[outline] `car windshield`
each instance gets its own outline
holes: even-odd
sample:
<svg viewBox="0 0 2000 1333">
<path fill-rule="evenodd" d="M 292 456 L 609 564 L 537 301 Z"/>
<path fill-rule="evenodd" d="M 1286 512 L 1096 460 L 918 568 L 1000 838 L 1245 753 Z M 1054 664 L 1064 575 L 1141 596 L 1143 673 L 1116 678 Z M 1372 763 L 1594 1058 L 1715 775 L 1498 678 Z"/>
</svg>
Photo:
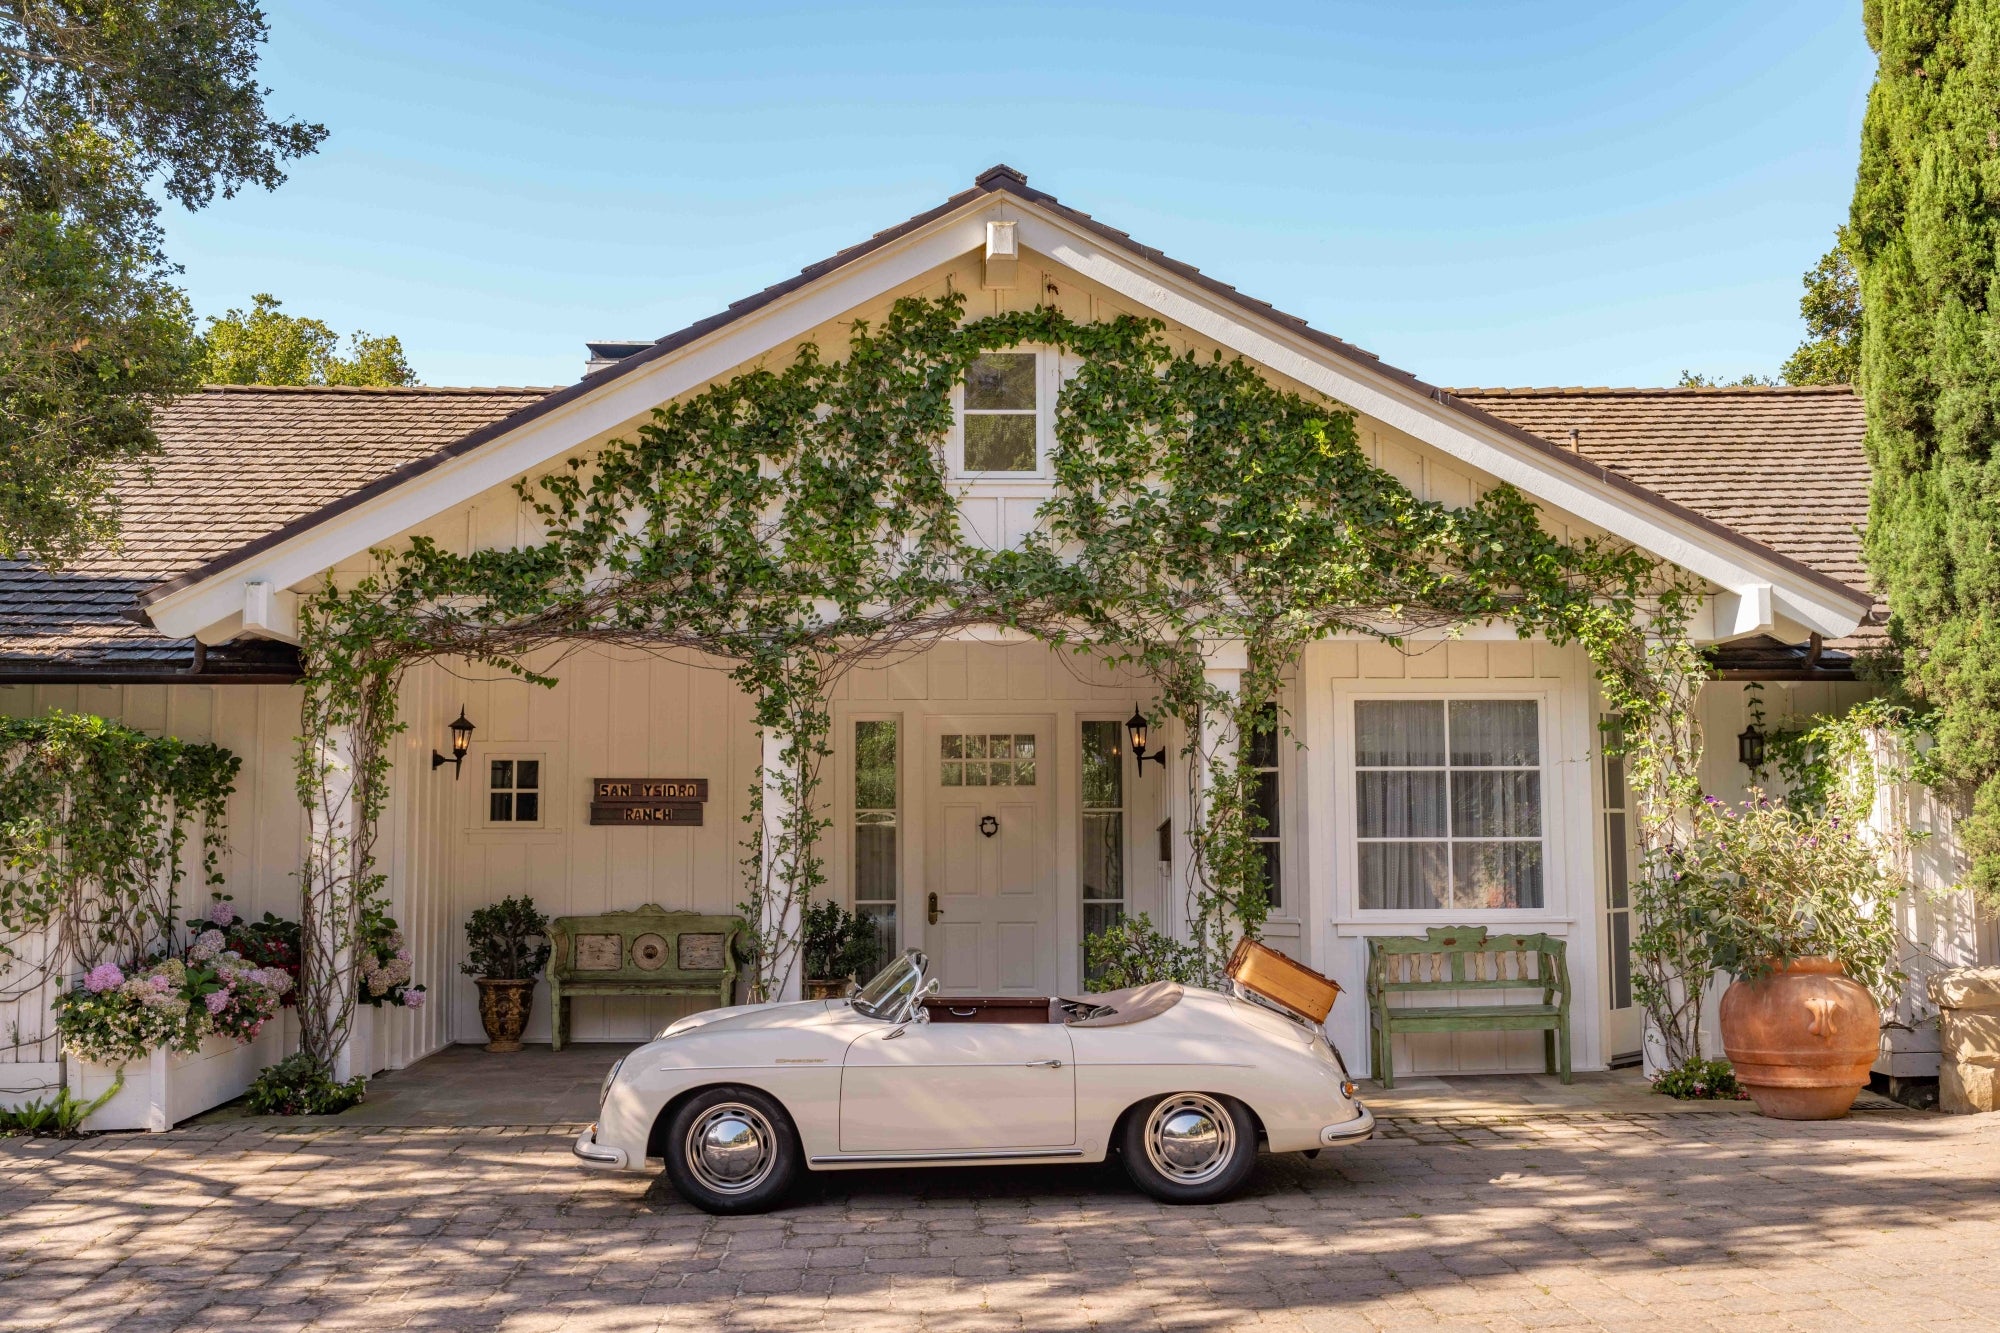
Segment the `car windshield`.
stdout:
<svg viewBox="0 0 2000 1333">
<path fill-rule="evenodd" d="M 888 1019 L 900 1016 L 909 999 L 922 984 L 927 967 L 927 958 L 920 950 L 911 949 L 879 971 L 850 1001 L 853 1009 L 871 1018 Z"/>
</svg>

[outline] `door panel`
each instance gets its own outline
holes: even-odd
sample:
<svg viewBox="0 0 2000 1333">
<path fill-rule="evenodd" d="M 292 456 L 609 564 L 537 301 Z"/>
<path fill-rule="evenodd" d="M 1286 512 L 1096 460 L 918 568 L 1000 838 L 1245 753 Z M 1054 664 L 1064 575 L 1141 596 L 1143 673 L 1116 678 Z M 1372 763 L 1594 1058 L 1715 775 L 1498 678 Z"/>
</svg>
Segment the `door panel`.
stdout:
<svg viewBox="0 0 2000 1333">
<path fill-rule="evenodd" d="M 930 726 L 922 772 L 928 787 L 925 878 L 926 907 L 934 894 L 938 920 L 928 924 L 924 942 L 945 995 L 1047 995 L 1056 990 L 1054 853 L 1052 723 L 1048 718 L 936 718 Z"/>
<path fill-rule="evenodd" d="M 914 1023 L 903 1026 L 900 1037 L 871 1033 L 851 1043 L 843 1065 L 840 1116 L 840 1151 L 917 1153 L 1071 1146 L 1076 1138 L 1072 1047 L 1067 1029 L 1058 1024 Z"/>
</svg>

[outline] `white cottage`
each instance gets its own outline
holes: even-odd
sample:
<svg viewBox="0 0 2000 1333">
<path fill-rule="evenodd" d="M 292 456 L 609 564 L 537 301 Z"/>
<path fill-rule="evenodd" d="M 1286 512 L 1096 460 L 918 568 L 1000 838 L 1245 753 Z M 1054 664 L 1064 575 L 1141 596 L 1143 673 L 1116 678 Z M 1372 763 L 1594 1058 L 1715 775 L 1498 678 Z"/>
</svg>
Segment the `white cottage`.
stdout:
<svg viewBox="0 0 2000 1333">
<path fill-rule="evenodd" d="M 1502 481 L 1526 493 L 1561 534 L 1610 533 L 1698 577 L 1712 590 L 1695 632 L 1716 649 L 1717 681 L 1704 696 L 1710 790 L 1733 794 L 1746 780 L 1733 746 L 1755 681 L 1769 718 L 1831 711 L 1866 694 L 1852 667 L 1882 622 L 1857 560 L 1867 483 L 1860 404 L 1846 389 L 1442 390 L 1131 239 L 996 166 L 963 193 L 656 343 L 595 343 L 587 376 L 562 389 L 213 388 L 164 409 L 156 473 L 124 486 L 126 547 L 56 576 L 0 565 L 0 712 L 79 710 L 229 747 L 244 758 L 225 873 L 242 908 L 296 916 L 304 821 L 294 790 L 298 597 L 420 534 L 456 550 L 516 546 L 533 533 L 512 485 L 632 432 L 654 410 L 811 339 L 830 349 L 902 296 L 969 292 L 971 316 L 1051 304 L 1081 322 L 1130 313 L 1161 318 L 1176 347 L 1243 357 L 1280 385 L 1320 393 L 1354 409 L 1369 455 L 1421 497 L 1459 504 Z M 1266 938 L 1347 987 L 1330 1024 L 1357 1068 L 1368 1058 L 1361 975 L 1366 937 L 1467 922 L 1565 937 L 1575 989 L 1574 1067 L 1587 1071 L 1637 1059 L 1642 1033 L 1630 982 L 1626 795 L 1595 746 L 1602 711 L 1586 656 L 1497 627 L 1407 644 L 1330 639 L 1307 650 L 1281 700 L 1300 745 L 1271 746 L 1266 759 L 1275 904 Z M 1142 685 L 997 630 L 973 630 L 890 666 L 852 672 L 835 697 L 827 853 L 833 894 L 874 919 L 886 944 L 926 948 L 951 994 L 1047 994 L 1080 986 L 1084 934 L 1123 913 L 1177 923 L 1190 786 L 1172 736 L 1168 764 L 1135 763 L 1120 740 Z M 374 1013 L 352 1056 L 356 1070 L 394 1068 L 481 1033 L 471 985 L 457 970 L 470 910 L 524 892 L 553 915 L 638 907 L 733 911 L 749 795 L 764 750 L 747 700 L 713 664 L 594 647 L 549 659 L 556 688 L 435 664 L 408 676 L 379 855 L 433 1004 Z M 1362 817 L 1361 791 L 1425 790 L 1368 774 L 1451 766 L 1518 769 L 1537 798 L 1501 885 L 1469 895 L 1451 858 L 1482 851 L 1447 819 Z M 946 448 L 965 524 L 991 547 L 1018 541 L 1047 491 L 1052 413 L 1066 358 L 1043 349 L 1018 405 L 1034 443 L 1004 457 L 967 458 L 962 426 Z M 637 776 L 707 780 L 700 826 L 603 826 L 589 820 L 593 780 Z M 1398 1072 L 1539 1070 L 1534 1033 L 1409 1037 Z M 19 996 L 1 1019 L 0 1089 L 31 1090 L 55 1081 L 44 991 Z M 576 1038 L 638 1040 L 695 1002 L 579 998 Z M 1980 932 L 1961 909 L 1912 921 L 1913 950 L 1946 964 L 1983 960 Z M 477 726 L 463 767 L 433 764 L 460 712 Z M 1210 678 L 1227 687 L 1244 664 L 1219 644 Z M 548 1039 L 545 993 L 528 1036 Z"/>
</svg>

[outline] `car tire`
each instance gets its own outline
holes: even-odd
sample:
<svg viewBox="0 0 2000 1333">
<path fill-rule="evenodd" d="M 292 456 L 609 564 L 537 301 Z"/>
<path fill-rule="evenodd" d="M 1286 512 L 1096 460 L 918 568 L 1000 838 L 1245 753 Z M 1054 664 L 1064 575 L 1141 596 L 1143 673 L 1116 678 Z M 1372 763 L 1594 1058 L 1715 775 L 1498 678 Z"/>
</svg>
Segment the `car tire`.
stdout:
<svg viewBox="0 0 2000 1333">
<path fill-rule="evenodd" d="M 713 1215 L 763 1213 L 778 1205 L 793 1187 L 803 1156 L 796 1130 L 781 1104 L 760 1090 L 740 1087 L 715 1087 L 696 1094 L 680 1104 L 670 1117 L 665 1143 L 665 1174 L 677 1193 L 692 1205 Z"/>
<path fill-rule="evenodd" d="M 1211 1203 L 1227 1199 L 1241 1189 L 1254 1169 L 1258 1148 L 1257 1126 L 1247 1107 L 1232 1097 L 1202 1092 L 1182 1092 L 1167 1095 L 1135 1108 L 1126 1116 L 1118 1140 L 1126 1172 L 1138 1189 L 1163 1202 L 1179 1204 Z"/>
</svg>

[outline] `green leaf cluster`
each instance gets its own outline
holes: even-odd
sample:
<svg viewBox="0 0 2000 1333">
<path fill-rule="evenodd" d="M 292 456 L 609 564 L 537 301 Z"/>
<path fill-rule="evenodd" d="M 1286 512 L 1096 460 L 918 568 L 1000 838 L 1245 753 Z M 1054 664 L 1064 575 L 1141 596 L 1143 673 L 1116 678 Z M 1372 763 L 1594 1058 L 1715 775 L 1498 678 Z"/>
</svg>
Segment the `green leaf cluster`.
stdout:
<svg viewBox="0 0 2000 1333">
<path fill-rule="evenodd" d="M 0 962 L 12 957 L 11 941 L 30 932 L 52 931 L 57 946 L 40 965 L 57 973 L 107 960 L 129 968 L 169 939 L 179 922 L 178 900 L 189 836 L 198 828 L 205 885 L 221 884 L 219 859 L 227 840 L 226 807 L 241 761 L 224 747 L 153 736 L 104 718 L 56 711 L 36 718 L 0 718 Z"/>
<path fill-rule="evenodd" d="M 313 151 L 326 133 L 321 127 L 268 116 L 255 71 L 267 24 L 251 0 L 25 0 L 0 6 L 0 558 L 20 558 L 57 568 L 116 535 L 117 516 L 111 488 L 120 467 L 138 467 L 159 448 L 150 417 L 157 402 L 197 387 L 200 355 L 189 311 L 163 251 L 156 189 L 191 210 L 252 183 L 271 189 L 283 180 L 282 162 Z"/>
<path fill-rule="evenodd" d="M 2000 4 L 1992 0 L 1873 0 L 1863 11 L 1879 67 L 1865 117 L 1848 241 L 1867 315 L 1861 337 L 1860 383 L 1867 406 L 1867 447 L 1874 475 L 1864 552 L 1872 577 L 1890 607 L 1907 689 L 1930 707 L 1940 771 L 1969 794 L 1969 812 L 1957 828 L 1970 863 L 1969 884 L 1989 906 L 2000 904 L 2000 528 L 2000 189 L 2000 129 L 1994 89 L 2000 88 Z"/>
<path fill-rule="evenodd" d="M 257 385 L 408 386 L 418 382 L 397 337 L 351 334 L 343 355 L 339 334 L 318 319 L 283 314 L 280 300 L 268 293 L 257 293 L 248 312 L 232 307 L 224 316 L 211 318 L 201 340 L 204 381 L 215 384 Z"/>
</svg>

